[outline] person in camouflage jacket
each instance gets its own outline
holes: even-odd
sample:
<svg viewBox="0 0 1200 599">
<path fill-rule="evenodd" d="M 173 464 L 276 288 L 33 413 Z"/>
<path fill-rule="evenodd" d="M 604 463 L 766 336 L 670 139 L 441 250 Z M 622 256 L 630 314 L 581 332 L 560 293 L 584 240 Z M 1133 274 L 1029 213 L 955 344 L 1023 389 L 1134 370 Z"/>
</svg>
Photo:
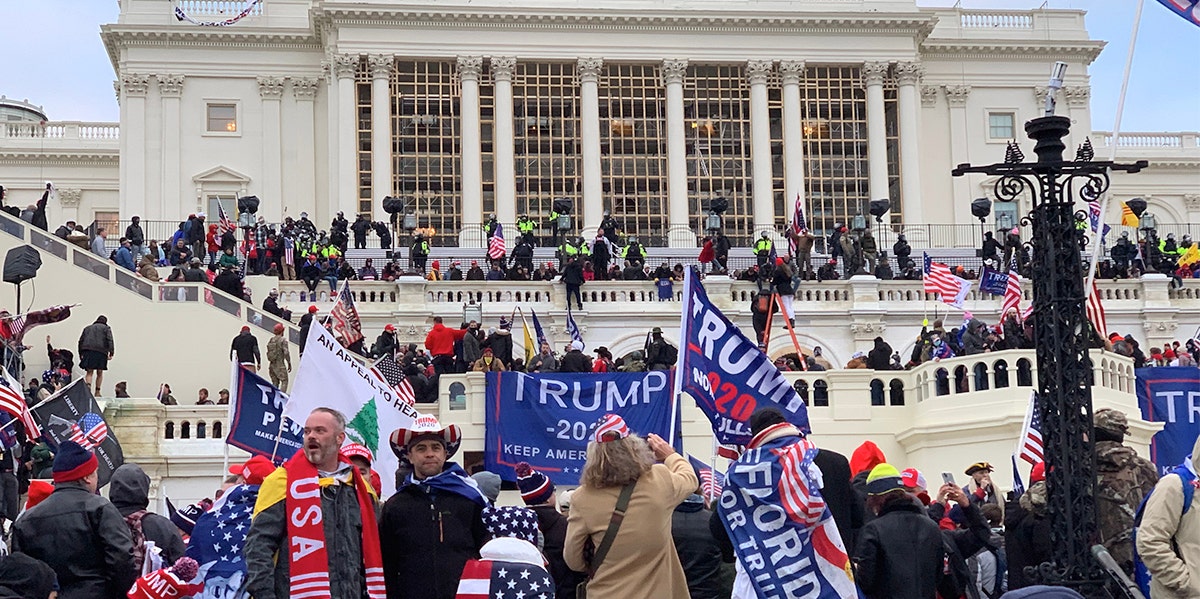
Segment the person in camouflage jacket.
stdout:
<svg viewBox="0 0 1200 599">
<path fill-rule="evenodd" d="M 1133 576 L 1133 558 L 1132 531 L 1135 514 L 1142 500 L 1154 487 L 1158 479 L 1157 471 L 1149 461 L 1137 455 L 1135 450 L 1122 443 L 1128 431 L 1127 416 L 1120 411 L 1104 408 L 1094 412 L 1095 448 L 1097 460 L 1097 482 L 1095 494 L 1100 542 L 1105 546 L 1116 562 L 1129 575 Z"/>
</svg>

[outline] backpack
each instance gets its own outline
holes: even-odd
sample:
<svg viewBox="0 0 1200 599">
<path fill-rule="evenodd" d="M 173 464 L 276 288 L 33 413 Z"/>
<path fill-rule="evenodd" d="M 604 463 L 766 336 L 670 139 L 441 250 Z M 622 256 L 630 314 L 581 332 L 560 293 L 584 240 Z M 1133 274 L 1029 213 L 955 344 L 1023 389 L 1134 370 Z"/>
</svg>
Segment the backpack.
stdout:
<svg viewBox="0 0 1200 599">
<path fill-rule="evenodd" d="M 147 514 L 147 510 L 138 510 L 124 517 L 125 522 L 130 530 L 132 538 L 132 548 L 133 562 L 138 572 L 140 572 L 145 559 L 146 549 L 146 538 L 143 530 L 142 521 Z"/>
<path fill-rule="evenodd" d="M 1134 552 L 1134 578 L 1136 583 L 1144 596 L 1151 597 L 1150 588 L 1151 574 L 1143 562 L 1137 550 L 1137 534 L 1143 518 L 1146 505 L 1153 493 L 1153 489 L 1143 499 L 1136 512 L 1132 532 L 1132 540 Z M 1186 465 L 1179 465 L 1169 474 L 1176 474 L 1181 479 L 1183 494 L 1183 506 L 1181 516 L 1187 514 L 1191 506 L 1195 488 L 1194 484 L 1196 477 Z"/>
<path fill-rule="evenodd" d="M 658 358 L 660 362 L 669 366 L 677 364 L 676 363 L 678 355 L 677 348 L 669 343 L 665 343 L 659 354 Z"/>
</svg>

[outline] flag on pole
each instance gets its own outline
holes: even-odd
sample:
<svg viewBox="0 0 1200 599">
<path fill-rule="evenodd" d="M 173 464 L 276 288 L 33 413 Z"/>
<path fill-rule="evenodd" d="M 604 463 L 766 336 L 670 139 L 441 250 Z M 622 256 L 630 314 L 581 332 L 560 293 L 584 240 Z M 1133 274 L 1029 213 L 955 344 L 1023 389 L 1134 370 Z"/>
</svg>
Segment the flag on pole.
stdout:
<svg viewBox="0 0 1200 599">
<path fill-rule="evenodd" d="M 800 234 L 807 229 L 807 226 L 801 194 L 797 193 L 794 206 L 791 223 L 791 228 L 793 235 L 789 237 L 789 251 L 790 255 L 795 256 L 797 250 L 794 236 Z"/>
<path fill-rule="evenodd" d="M 523 326 L 524 342 L 525 364 L 529 364 L 540 349 L 540 346 L 535 347 L 533 336 L 532 336 L 529 324 L 522 310 L 521 314 Z"/>
<path fill-rule="evenodd" d="M 225 232 L 234 231 L 236 228 L 234 224 L 229 218 L 221 203 L 218 199 L 217 203 L 218 213 L 218 235 L 224 234 Z"/>
<path fill-rule="evenodd" d="M 503 224 L 497 222 L 493 235 L 489 238 L 487 256 L 493 260 L 503 260 L 507 253 L 505 241 L 503 233 Z"/>
<path fill-rule="evenodd" d="M 568 307 L 566 318 L 566 330 L 573 340 L 578 341 L 582 344 L 584 343 L 580 330 L 574 319 L 569 307 Z"/>
<path fill-rule="evenodd" d="M 548 342 L 542 326 L 537 316 L 535 311 L 531 309 L 531 316 L 537 341 L 540 349 L 540 344 Z"/>
<path fill-rule="evenodd" d="M 1033 465 L 1044 461 L 1044 449 L 1041 428 L 1041 419 L 1037 404 L 1037 392 L 1031 392 L 1026 418 L 1020 438 L 1019 445 L 1018 457 Z"/>
<path fill-rule="evenodd" d="M 416 399 L 413 387 L 400 366 L 391 355 L 385 355 L 377 360 L 372 367 L 372 371 L 381 379 L 388 383 L 395 391 L 399 397 L 411 406 L 415 405 Z"/>
<path fill-rule="evenodd" d="M 688 454 L 688 459 L 695 470 L 701 483 L 701 489 L 706 500 L 710 503 L 716 498 L 719 498 L 722 492 L 725 478 L 723 474 L 716 471 L 713 467 Z"/>
<path fill-rule="evenodd" d="M 1158 1 L 1169 9 L 1193 24 L 1200 26 L 1200 3 L 1196 0 L 1160 0 Z"/>
<path fill-rule="evenodd" d="M 1019 306 L 1022 294 L 1021 285 L 1021 278 L 1015 268 L 1010 267 L 1001 307 L 1001 314 L 1004 315 L 1011 309 L 1016 309 L 1020 315 Z"/>
<path fill-rule="evenodd" d="M 347 348 L 364 338 L 361 329 L 361 320 L 354 304 L 353 296 L 349 288 L 349 280 L 346 280 L 329 315 L 332 321 L 331 330 L 336 338 Z"/>
<path fill-rule="evenodd" d="M 1016 454 L 1011 454 L 1010 457 L 1012 467 L 1013 487 L 1013 495 L 1018 498 L 1025 493 L 1025 487 L 1020 475 L 1017 464 Z"/>
<path fill-rule="evenodd" d="M 5 369 L 0 380 L 0 409 L 16 420 L 21 422 L 25 430 L 26 438 L 32 440 L 41 437 L 41 432 L 36 421 L 31 413 L 22 393 L 20 383 Z"/>
<path fill-rule="evenodd" d="M 1108 334 L 1105 314 L 1101 298 L 1095 280 L 1093 280 L 1091 289 L 1086 299 L 1086 311 L 1088 319 L 1091 323 L 1099 335 L 1103 338 L 1107 338 Z"/>
<path fill-rule="evenodd" d="M 971 288 L 971 282 L 956 276 L 952 273 L 947 265 L 932 261 L 928 253 L 924 253 L 924 269 L 923 284 L 925 293 L 938 293 L 942 302 L 961 309 L 968 293 Z"/>
<path fill-rule="evenodd" d="M 1089 210 L 1089 216 L 1090 228 L 1093 233 L 1097 232 L 1101 225 L 1101 203 L 1094 199 L 1088 202 Z M 1101 235 L 1101 241 L 1102 243 L 1111 229 L 1110 225 L 1103 224 L 1103 231 Z"/>
<path fill-rule="evenodd" d="M 32 410 L 34 416 L 41 426 L 43 437 L 55 450 L 63 441 L 70 440 L 86 443 L 93 449 L 98 460 L 98 475 L 100 488 L 107 484 L 113 472 L 124 462 L 122 449 L 115 435 L 107 426 L 102 415 L 102 411 L 83 379 L 79 378 Z"/>
<path fill-rule="evenodd" d="M 1138 227 L 1140 222 L 1139 218 L 1132 211 L 1127 204 L 1123 202 L 1121 206 L 1121 225 L 1129 227 Z"/>
<path fill-rule="evenodd" d="M 21 342 L 25 333 L 36 326 L 44 324 L 51 324 L 63 321 L 71 315 L 71 306 L 65 304 L 10 317 L 5 323 L 4 330 L 0 330 L 0 335 L 19 343 Z"/>
</svg>

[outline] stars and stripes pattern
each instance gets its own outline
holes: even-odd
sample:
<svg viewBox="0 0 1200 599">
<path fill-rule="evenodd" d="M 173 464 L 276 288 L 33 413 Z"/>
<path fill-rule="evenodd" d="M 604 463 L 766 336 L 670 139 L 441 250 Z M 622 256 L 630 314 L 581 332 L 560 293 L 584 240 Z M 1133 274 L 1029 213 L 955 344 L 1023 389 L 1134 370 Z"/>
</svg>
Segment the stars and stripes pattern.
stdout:
<svg viewBox="0 0 1200 599">
<path fill-rule="evenodd" d="M 108 429 L 105 420 L 98 414 L 90 412 L 84 414 L 78 421 L 71 426 L 69 440 L 88 450 L 93 450 L 107 439 Z"/>
<path fill-rule="evenodd" d="M 1094 233 L 1101 227 L 1101 203 L 1096 199 L 1088 201 L 1089 213 L 1089 222 L 1091 231 Z M 1104 224 L 1101 236 L 1101 241 L 1103 241 L 1112 228 L 1108 225 Z"/>
<path fill-rule="evenodd" d="M 925 293 L 938 293 L 941 301 L 950 305 L 961 308 L 971 287 L 971 282 L 956 276 L 952 273 L 947 265 L 932 261 L 928 253 L 924 253 L 923 286 Z"/>
<path fill-rule="evenodd" d="M 1159 0 L 1159 2 L 1175 13 L 1194 24 L 1200 26 L 1200 3 L 1196 0 Z"/>
<path fill-rule="evenodd" d="M 818 452 L 814 444 L 805 438 L 798 442 L 776 449 L 771 450 L 778 458 L 782 467 L 782 476 L 778 483 L 778 491 L 785 511 L 790 519 L 808 526 L 816 524 L 823 516 L 826 504 L 816 488 L 810 488 L 807 475 L 813 466 L 813 460 Z"/>
<path fill-rule="evenodd" d="M 605 415 L 597 422 L 593 431 L 593 440 L 598 443 L 627 438 L 630 432 L 626 423 L 620 416 L 610 413 Z"/>
<path fill-rule="evenodd" d="M 246 570 L 242 549 L 252 521 L 253 510 L 258 494 L 258 486 L 241 484 L 231 488 L 216 501 L 210 510 L 197 518 L 188 545 L 187 555 L 198 561 L 204 574 L 205 592 L 201 597 L 236 597 Z"/>
<path fill-rule="evenodd" d="M 482 519 L 488 534 L 490 538 L 509 537 L 521 539 L 536 545 L 539 530 L 537 515 L 531 508 L 520 506 L 489 506 L 483 509 Z"/>
<path fill-rule="evenodd" d="M 554 599 L 555 594 L 554 584 L 544 569 L 530 564 L 487 560 L 469 560 L 464 568 L 455 599 Z"/>
<path fill-rule="evenodd" d="M 713 467 L 690 455 L 688 455 L 689 460 L 696 471 L 701 484 L 701 488 L 703 496 L 710 501 L 720 496 L 723 490 L 725 477 L 722 473 L 716 471 Z"/>
<path fill-rule="evenodd" d="M 0 380 L 0 410 L 22 423 L 28 439 L 36 439 L 41 436 L 40 428 L 29 409 L 24 397 L 20 391 L 21 387 L 20 383 L 5 369 Z"/>
<path fill-rule="evenodd" d="M 395 390 L 399 398 L 411 406 L 416 403 L 414 390 L 411 384 L 403 373 L 401 366 L 389 355 L 385 355 L 377 360 L 372 367 L 373 372 Z"/>
<path fill-rule="evenodd" d="M 217 200 L 218 218 L 218 235 L 224 234 L 225 232 L 234 231 L 236 228 L 234 224 L 230 219 L 225 211 L 221 202 Z"/>
<path fill-rule="evenodd" d="M 21 342 L 25 333 L 29 330 L 39 325 L 56 323 L 64 320 L 70 316 L 72 306 L 66 305 L 60 305 L 13 316 L 5 321 L 5 326 L 0 328 L 0 336 L 17 342 Z"/>
<path fill-rule="evenodd" d="M 1037 393 L 1031 393 L 1026 422 L 1020 438 L 1018 456 L 1022 460 L 1035 465 L 1040 462 L 1044 461 L 1044 449 L 1041 428 L 1041 420 L 1040 411 L 1037 407 Z"/>
<path fill-rule="evenodd" d="M 1086 311 L 1088 319 L 1091 323 L 1099 335 L 1103 338 L 1107 338 L 1108 336 L 1105 313 L 1100 295 L 1095 280 L 1093 280 L 1091 288 L 1086 299 Z"/>
<path fill-rule="evenodd" d="M 349 288 L 349 279 L 343 285 L 336 302 L 330 312 L 331 324 L 331 331 L 346 348 L 364 338 L 361 329 L 361 320 L 354 304 L 353 295 Z"/>
<path fill-rule="evenodd" d="M 798 192 L 795 201 L 792 219 L 790 224 L 792 232 L 797 236 L 807 229 L 807 225 L 801 196 Z M 789 236 L 789 251 L 790 255 L 795 256 L 797 250 L 794 236 Z"/>
<path fill-rule="evenodd" d="M 496 260 L 503 260 L 507 253 L 506 245 L 503 233 L 503 227 L 502 223 L 496 223 L 496 227 L 488 242 L 488 249 L 487 254 L 489 259 Z"/>
<path fill-rule="evenodd" d="M 1021 278 L 1015 268 L 1010 267 L 1007 277 L 1007 282 L 1001 306 L 1001 315 L 1006 314 L 1011 309 L 1017 309 L 1020 316 L 1019 306 L 1022 294 L 1021 287 Z"/>
</svg>

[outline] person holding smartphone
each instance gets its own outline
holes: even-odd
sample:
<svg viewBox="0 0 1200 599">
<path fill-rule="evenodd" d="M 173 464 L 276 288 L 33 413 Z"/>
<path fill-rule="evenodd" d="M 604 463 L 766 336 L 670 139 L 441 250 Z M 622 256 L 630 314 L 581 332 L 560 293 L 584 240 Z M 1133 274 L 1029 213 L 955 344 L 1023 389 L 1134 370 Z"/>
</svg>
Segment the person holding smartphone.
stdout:
<svg viewBox="0 0 1200 599">
<path fill-rule="evenodd" d="M 972 478 L 962 490 L 969 498 L 972 504 L 982 504 L 987 503 L 999 505 L 998 493 L 990 478 L 990 474 L 995 469 L 987 462 L 975 462 L 964 473 Z"/>
</svg>

